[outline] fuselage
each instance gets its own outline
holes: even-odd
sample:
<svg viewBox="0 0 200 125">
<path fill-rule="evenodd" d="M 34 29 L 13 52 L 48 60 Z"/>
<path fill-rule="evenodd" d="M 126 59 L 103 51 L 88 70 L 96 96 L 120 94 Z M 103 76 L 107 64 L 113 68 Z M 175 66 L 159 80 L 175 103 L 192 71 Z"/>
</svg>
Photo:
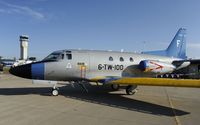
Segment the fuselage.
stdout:
<svg viewBox="0 0 200 125">
<path fill-rule="evenodd" d="M 161 56 L 143 54 L 127 52 L 108 51 L 86 50 L 62 50 L 58 51 L 55 51 L 42 61 L 17 67 L 14 67 L 15 71 L 14 75 L 24 77 L 24 73 L 28 76 L 24 78 L 45 80 L 68 81 L 87 80 L 98 77 L 109 77 L 107 76 L 116 77 L 152 77 L 156 74 L 149 73 L 145 73 L 138 68 L 139 63 L 144 60 L 151 60 L 163 62 L 171 64 L 175 60 L 180 60 L 180 59 Z M 22 73 L 22 67 L 26 67 L 24 70 L 28 71 Z M 17 68 L 20 68 L 20 72 L 16 72 Z M 12 69 L 10 72 L 12 73 Z M 20 74 L 21 71 L 21 76 Z"/>
</svg>

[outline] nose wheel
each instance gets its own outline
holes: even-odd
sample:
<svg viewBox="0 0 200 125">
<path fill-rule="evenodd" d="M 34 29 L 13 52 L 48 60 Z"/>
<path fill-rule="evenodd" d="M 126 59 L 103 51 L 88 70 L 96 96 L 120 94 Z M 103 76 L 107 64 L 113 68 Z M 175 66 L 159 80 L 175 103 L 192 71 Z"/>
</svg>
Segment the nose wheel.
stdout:
<svg viewBox="0 0 200 125">
<path fill-rule="evenodd" d="M 52 92 L 53 97 L 54 96 L 58 96 L 59 92 L 58 93 L 58 89 L 53 89 Z"/>
<path fill-rule="evenodd" d="M 127 95 L 132 95 L 136 93 L 137 92 L 136 87 L 137 89 L 137 86 L 129 85 L 126 87 L 126 91 Z"/>
<path fill-rule="evenodd" d="M 58 88 L 55 86 L 54 86 L 52 90 L 52 95 L 54 96 L 58 96 L 59 92 L 58 90 L 60 89 Z"/>
</svg>

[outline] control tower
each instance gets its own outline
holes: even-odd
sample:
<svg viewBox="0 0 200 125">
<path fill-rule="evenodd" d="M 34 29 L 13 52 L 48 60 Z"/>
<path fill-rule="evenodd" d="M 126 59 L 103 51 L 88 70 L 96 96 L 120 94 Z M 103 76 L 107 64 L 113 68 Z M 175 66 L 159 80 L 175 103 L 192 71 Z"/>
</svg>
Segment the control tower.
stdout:
<svg viewBox="0 0 200 125">
<path fill-rule="evenodd" d="M 29 39 L 27 35 L 21 35 L 20 38 L 20 60 L 27 60 L 28 58 L 28 45 Z"/>
</svg>

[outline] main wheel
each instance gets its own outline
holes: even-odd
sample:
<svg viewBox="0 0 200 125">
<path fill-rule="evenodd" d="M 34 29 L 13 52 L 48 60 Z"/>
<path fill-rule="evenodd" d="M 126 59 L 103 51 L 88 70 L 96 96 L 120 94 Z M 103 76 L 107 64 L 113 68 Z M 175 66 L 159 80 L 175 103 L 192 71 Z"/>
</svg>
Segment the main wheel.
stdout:
<svg viewBox="0 0 200 125">
<path fill-rule="evenodd" d="M 169 78 L 169 75 L 168 74 L 164 74 L 163 77 L 164 78 Z"/>
<path fill-rule="evenodd" d="M 112 90 L 116 91 L 119 90 L 119 86 L 120 88 L 119 84 L 112 84 L 111 86 Z"/>
<path fill-rule="evenodd" d="M 126 92 L 128 95 L 132 95 L 136 93 L 136 90 L 135 90 L 137 86 L 129 85 L 126 87 Z"/>
<path fill-rule="evenodd" d="M 52 92 L 53 97 L 54 96 L 58 96 L 59 93 L 57 89 L 53 89 Z"/>
</svg>

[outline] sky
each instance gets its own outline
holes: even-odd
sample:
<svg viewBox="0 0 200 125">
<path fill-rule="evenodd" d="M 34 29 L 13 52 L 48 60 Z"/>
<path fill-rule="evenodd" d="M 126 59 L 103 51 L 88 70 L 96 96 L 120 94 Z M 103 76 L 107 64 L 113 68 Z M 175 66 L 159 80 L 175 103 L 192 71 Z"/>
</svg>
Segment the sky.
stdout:
<svg viewBox="0 0 200 125">
<path fill-rule="evenodd" d="M 0 0 L 0 56 L 7 58 L 11 58 L 15 57 L 19 58 L 20 54 L 19 36 L 23 34 L 28 35 L 30 40 L 29 43 L 29 57 L 33 56 L 39 59 L 43 58 L 53 51 L 64 49 L 80 49 L 103 50 L 112 50 L 119 51 L 122 49 L 125 51 L 134 52 L 138 52 L 150 50 L 156 50 L 165 49 L 171 41 L 179 28 L 182 27 L 187 29 L 187 56 L 191 58 L 200 58 L 199 49 L 200 51 L 200 18 L 199 14 L 200 10 L 200 0 Z"/>
</svg>

